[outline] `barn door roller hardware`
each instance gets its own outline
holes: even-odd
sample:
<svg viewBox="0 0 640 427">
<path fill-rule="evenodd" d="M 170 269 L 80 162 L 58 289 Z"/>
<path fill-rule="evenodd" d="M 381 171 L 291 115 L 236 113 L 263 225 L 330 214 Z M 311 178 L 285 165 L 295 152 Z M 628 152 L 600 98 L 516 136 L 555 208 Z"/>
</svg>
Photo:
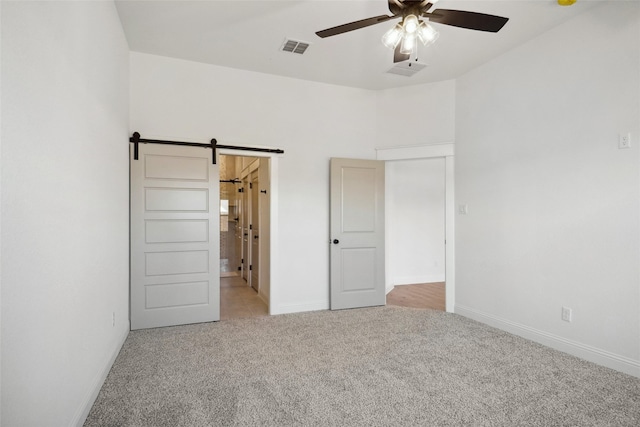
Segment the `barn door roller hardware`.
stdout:
<svg viewBox="0 0 640 427">
<path fill-rule="evenodd" d="M 134 132 L 129 141 L 134 144 L 134 160 L 138 160 L 139 154 L 139 143 L 174 145 L 190 146 L 208 148 L 213 149 L 212 163 L 216 165 L 216 148 L 229 149 L 245 151 L 260 152 L 283 154 L 285 150 L 279 149 L 275 149 L 241 146 L 221 145 L 217 145 L 217 141 L 214 137 L 209 144 L 190 142 L 175 141 L 148 139 L 143 139 L 138 132 Z"/>
</svg>

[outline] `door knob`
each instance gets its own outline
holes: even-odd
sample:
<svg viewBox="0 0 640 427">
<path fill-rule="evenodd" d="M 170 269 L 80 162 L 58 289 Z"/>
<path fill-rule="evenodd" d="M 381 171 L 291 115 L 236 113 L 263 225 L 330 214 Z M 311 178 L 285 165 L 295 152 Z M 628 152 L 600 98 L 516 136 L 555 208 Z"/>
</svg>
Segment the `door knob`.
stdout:
<svg viewBox="0 0 640 427">
<path fill-rule="evenodd" d="M 339 244 L 339 240 L 337 239 L 333 239 L 333 242 L 331 243 L 335 244 Z"/>
</svg>

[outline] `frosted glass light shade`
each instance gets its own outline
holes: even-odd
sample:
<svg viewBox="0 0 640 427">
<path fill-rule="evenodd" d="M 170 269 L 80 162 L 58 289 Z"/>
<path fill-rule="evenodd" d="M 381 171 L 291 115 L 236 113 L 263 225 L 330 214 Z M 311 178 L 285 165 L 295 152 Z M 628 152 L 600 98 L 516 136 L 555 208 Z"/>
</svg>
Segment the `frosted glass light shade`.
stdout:
<svg viewBox="0 0 640 427">
<path fill-rule="evenodd" d="M 385 33 L 382 38 L 382 41 L 385 46 L 391 49 L 395 49 L 398 44 L 402 38 L 403 31 L 402 25 L 398 24 L 392 28 Z"/>
<path fill-rule="evenodd" d="M 440 34 L 430 25 L 424 22 L 421 22 L 418 29 L 417 33 L 420 40 L 425 46 L 431 44 L 437 40 Z"/>
<path fill-rule="evenodd" d="M 416 39 L 415 35 L 407 34 L 405 34 L 402 40 L 401 48 L 400 49 L 400 53 L 405 54 L 411 54 L 413 51 L 415 47 L 416 43 Z"/>
<path fill-rule="evenodd" d="M 419 22 L 416 16 L 414 15 L 408 15 L 404 18 L 403 25 L 404 31 L 408 34 L 412 34 L 416 32 L 417 31 L 419 26 Z"/>
</svg>

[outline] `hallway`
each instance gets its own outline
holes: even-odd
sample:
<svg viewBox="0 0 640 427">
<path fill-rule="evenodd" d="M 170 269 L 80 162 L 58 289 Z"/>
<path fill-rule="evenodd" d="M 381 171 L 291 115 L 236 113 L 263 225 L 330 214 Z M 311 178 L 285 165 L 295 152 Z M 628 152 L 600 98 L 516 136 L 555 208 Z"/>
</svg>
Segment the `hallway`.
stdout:
<svg viewBox="0 0 640 427">
<path fill-rule="evenodd" d="M 237 318 L 268 316 L 268 310 L 267 306 L 259 297 L 256 291 L 247 285 L 246 281 L 239 276 L 220 277 L 220 320 L 227 320 Z"/>
</svg>

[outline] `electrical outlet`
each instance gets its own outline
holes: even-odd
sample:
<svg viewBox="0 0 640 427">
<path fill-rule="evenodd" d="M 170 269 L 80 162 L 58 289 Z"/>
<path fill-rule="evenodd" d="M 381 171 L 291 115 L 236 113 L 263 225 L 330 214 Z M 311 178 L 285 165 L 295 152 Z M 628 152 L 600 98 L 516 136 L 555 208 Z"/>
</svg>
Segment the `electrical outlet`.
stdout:
<svg viewBox="0 0 640 427">
<path fill-rule="evenodd" d="M 115 327 L 115 312 L 113 312 L 112 315 L 112 326 Z"/>
<path fill-rule="evenodd" d="M 625 134 L 620 134 L 619 137 L 619 144 L 618 148 L 621 149 L 631 148 L 631 133 L 627 133 Z"/>
<path fill-rule="evenodd" d="M 468 205 L 466 204 L 460 204 L 458 207 L 458 213 L 461 215 L 467 215 L 468 213 Z"/>
<path fill-rule="evenodd" d="M 562 307 L 561 317 L 563 321 L 570 322 L 572 321 L 572 309 L 567 307 Z"/>
</svg>

